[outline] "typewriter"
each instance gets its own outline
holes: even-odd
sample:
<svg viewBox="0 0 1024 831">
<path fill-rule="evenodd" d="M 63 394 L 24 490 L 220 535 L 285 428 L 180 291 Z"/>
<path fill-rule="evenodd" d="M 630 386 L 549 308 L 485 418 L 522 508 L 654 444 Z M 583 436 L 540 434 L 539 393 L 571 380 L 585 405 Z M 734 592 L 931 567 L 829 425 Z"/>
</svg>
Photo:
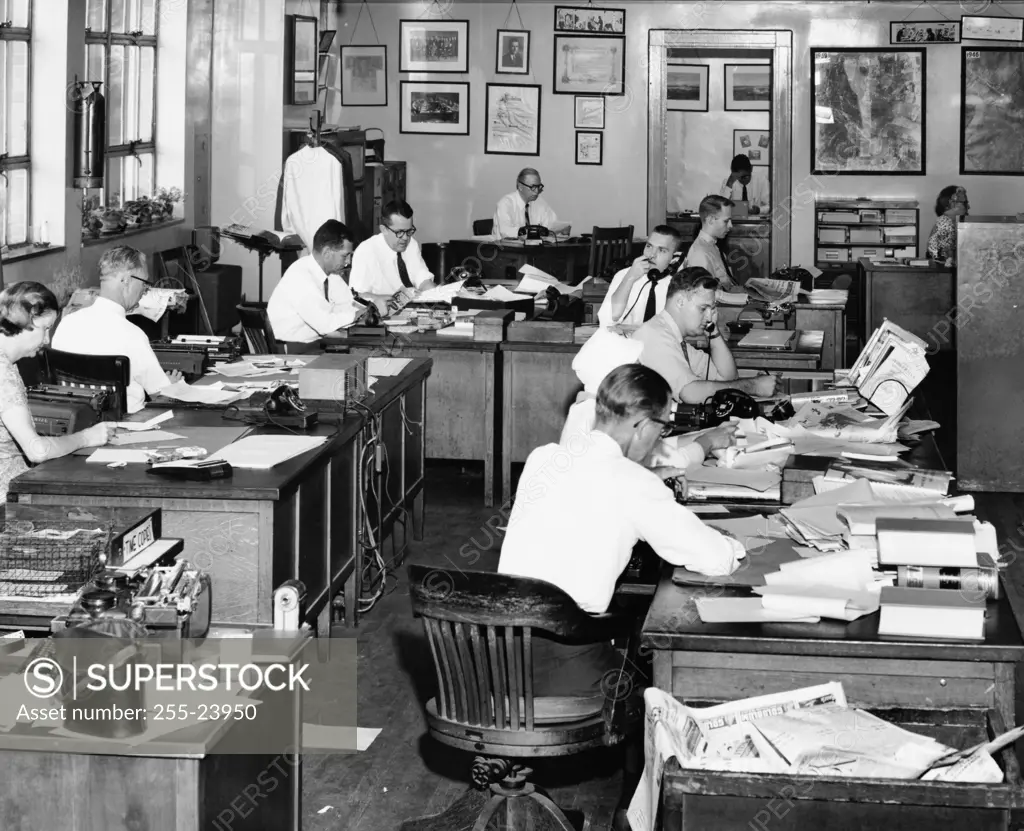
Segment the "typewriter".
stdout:
<svg viewBox="0 0 1024 831">
<path fill-rule="evenodd" d="M 27 395 L 29 407 L 38 434 L 46 436 L 62 436 L 82 430 L 95 424 L 99 421 L 108 400 L 109 393 L 105 391 L 59 385 L 42 384 L 27 389 Z"/>
<path fill-rule="evenodd" d="M 189 382 L 200 377 L 210 368 L 219 364 L 232 362 L 239 359 L 242 351 L 240 338 L 233 336 L 195 336 L 183 335 L 171 340 L 167 339 L 151 342 L 154 352 L 163 369 L 168 372 L 175 370 L 180 371 Z"/>
</svg>

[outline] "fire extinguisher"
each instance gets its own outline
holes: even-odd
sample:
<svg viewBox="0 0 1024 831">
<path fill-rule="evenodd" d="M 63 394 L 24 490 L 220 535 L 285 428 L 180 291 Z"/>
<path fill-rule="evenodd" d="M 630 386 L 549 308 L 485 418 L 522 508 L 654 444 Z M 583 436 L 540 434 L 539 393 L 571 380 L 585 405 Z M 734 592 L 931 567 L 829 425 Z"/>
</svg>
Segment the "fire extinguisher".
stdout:
<svg viewBox="0 0 1024 831">
<path fill-rule="evenodd" d="M 78 82 L 76 79 L 75 88 L 71 97 L 74 115 L 74 149 L 73 186 L 80 189 L 89 188 L 100 188 L 104 186 L 105 99 L 100 90 L 102 82 L 90 81 Z"/>
</svg>

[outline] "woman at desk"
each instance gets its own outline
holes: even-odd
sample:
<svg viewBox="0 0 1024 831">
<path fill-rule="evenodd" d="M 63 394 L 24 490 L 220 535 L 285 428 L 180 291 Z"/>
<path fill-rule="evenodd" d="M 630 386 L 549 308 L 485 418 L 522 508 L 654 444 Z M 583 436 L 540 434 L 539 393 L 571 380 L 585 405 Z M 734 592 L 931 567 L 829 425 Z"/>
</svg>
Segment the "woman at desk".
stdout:
<svg viewBox="0 0 1024 831">
<path fill-rule="evenodd" d="M 43 285 L 33 282 L 20 282 L 4 289 L 0 294 L 0 503 L 5 502 L 10 481 L 28 468 L 27 461 L 37 463 L 69 454 L 80 448 L 106 444 L 114 430 L 111 423 L 103 422 L 71 435 L 56 437 L 38 436 L 28 404 L 26 391 L 16 363 L 21 359 L 34 356 L 49 343 L 50 332 L 57 319 L 58 307 L 54 294 Z"/>
<path fill-rule="evenodd" d="M 960 186 L 951 185 L 944 188 L 939 193 L 935 208 L 938 219 L 929 237 L 927 248 L 929 258 L 950 266 L 955 265 L 957 246 L 957 218 L 969 214 L 969 203 L 965 189 Z"/>
</svg>

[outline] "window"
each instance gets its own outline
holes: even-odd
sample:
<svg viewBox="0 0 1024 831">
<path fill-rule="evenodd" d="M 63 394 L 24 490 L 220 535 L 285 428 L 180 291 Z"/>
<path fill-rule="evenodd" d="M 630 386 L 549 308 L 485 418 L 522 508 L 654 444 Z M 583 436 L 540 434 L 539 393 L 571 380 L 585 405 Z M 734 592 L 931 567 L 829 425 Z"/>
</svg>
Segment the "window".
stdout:
<svg viewBox="0 0 1024 831">
<path fill-rule="evenodd" d="M 110 208 L 154 193 L 156 178 L 156 110 L 157 32 L 159 0 L 87 0 L 86 17 L 86 80 L 104 82 L 102 89 L 106 103 L 105 192 L 101 202 Z"/>
<path fill-rule="evenodd" d="M 0 221 L 0 245 L 16 246 L 29 242 L 30 212 L 30 148 L 29 100 L 31 91 L 30 78 L 30 39 L 31 15 L 30 0 L 0 0 L 0 115 Z"/>
</svg>

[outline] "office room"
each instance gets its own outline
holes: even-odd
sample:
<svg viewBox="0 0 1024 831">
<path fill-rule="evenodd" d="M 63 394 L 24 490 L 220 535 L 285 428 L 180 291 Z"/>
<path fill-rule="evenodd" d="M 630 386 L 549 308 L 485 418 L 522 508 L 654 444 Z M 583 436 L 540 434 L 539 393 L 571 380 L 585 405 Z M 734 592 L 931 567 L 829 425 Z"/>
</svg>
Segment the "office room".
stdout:
<svg viewBox="0 0 1024 831">
<path fill-rule="evenodd" d="M 1024 533 L 1020 281 L 1024 227 L 1024 3 L 1016 0 L 571 2 L 515 0 L 0 0 L 0 742 L 4 827 L 26 829 L 535 829 L 1016 827 L 1024 797 L 1020 768 L 1018 666 L 1024 655 Z"/>
</svg>

